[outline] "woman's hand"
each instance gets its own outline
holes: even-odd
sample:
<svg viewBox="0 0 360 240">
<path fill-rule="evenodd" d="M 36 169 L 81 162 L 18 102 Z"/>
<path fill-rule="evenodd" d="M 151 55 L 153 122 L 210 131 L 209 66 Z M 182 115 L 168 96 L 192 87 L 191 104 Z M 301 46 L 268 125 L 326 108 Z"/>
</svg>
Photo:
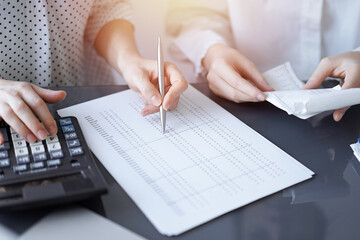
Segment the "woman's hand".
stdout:
<svg viewBox="0 0 360 240">
<path fill-rule="evenodd" d="M 304 89 L 311 89 L 318 88 L 324 80 L 328 77 L 340 78 L 344 80 L 342 85 L 342 89 L 356 88 L 360 88 L 360 52 L 349 52 L 329 57 L 322 59 L 319 65 L 311 77 L 303 88 Z M 346 110 L 350 108 L 348 107 L 336 110 L 334 110 L 333 117 L 335 121 L 340 121 Z"/>
<path fill-rule="evenodd" d="M 66 97 L 66 93 L 63 91 L 54 91 L 41 88 L 29 83 L 12 81 L 0 79 L 0 122 L 2 119 L 6 122 L 29 143 L 35 142 L 37 139 L 41 140 L 45 139 L 48 134 L 53 135 L 57 134 L 57 126 L 45 103 L 55 103 L 61 101 Z M 4 143 L 4 139 L 0 132 L 0 145 Z"/>
<path fill-rule="evenodd" d="M 144 116 L 158 111 L 160 105 L 163 104 L 164 110 L 176 109 L 181 93 L 185 91 L 188 85 L 185 79 L 175 65 L 170 63 L 165 63 L 164 69 L 165 73 L 165 95 L 163 100 L 158 89 L 157 64 L 156 60 L 151 60 L 141 57 L 136 46 L 134 35 L 134 28 L 132 24 L 127 21 L 122 19 L 118 19 L 110 22 L 103 26 L 97 36 L 94 44 L 95 48 L 102 57 L 122 75 L 127 82 L 130 88 L 138 92 L 147 106 L 141 111 Z"/>
<path fill-rule="evenodd" d="M 121 68 L 123 77 L 127 82 L 130 88 L 139 93 L 139 94 L 146 105 L 142 111 L 142 115 L 145 116 L 159 111 L 159 107 L 162 103 L 165 110 L 171 110 L 176 108 L 178 104 L 180 96 L 187 88 L 188 84 L 179 70 L 174 64 L 166 62 L 164 65 L 165 77 L 165 93 L 163 101 L 162 99 L 159 90 L 157 67 L 157 61 L 143 58 L 136 55 L 132 57 L 128 57 L 124 67 Z"/>
<path fill-rule="evenodd" d="M 209 82 L 210 89 L 216 94 L 222 97 L 235 102 L 256 102 L 265 100 L 265 94 L 261 91 L 272 91 L 274 90 L 266 81 L 262 74 L 256 69 L 255 65 L 237 50 L 221 44 L 215 44 L 209 48 L 207 53 L 203 60 L 203 65 L 208 72 L 207 78 Z"/>
</svg>

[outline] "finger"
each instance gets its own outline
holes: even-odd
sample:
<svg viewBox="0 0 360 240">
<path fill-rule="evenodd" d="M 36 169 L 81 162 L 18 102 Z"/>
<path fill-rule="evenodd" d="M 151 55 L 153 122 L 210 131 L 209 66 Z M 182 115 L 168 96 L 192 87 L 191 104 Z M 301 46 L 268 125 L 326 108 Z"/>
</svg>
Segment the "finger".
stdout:
<svg viewBox="0 0 360 240">
<path fill-rule="evenodd" d="M 360 86 L 359 75 L 360 77 L 360 67 L 351 67 L 353 68 L 346 69 L 346 74 L 341 88 L 344 89 L 355 88 L 359 88 Z"/>
<path fill-rule="evenodd" d="M 340 121 L 345 113 L 350 107 L 346 107 L 344 108 L 335 110 L 333 114 L 333 116 L 334 120 L 338 122 L 339 121 Z"/>
<path fill-rule="evenodd" d="M 159 112 L 159 107 L 152 105 L 149 105 L 145 106 L 142 110 L 141 114 L 144 116 L 145 116 L 155 113 Z M 180 98 L 179 96 L 178 98 L 176 98 L 170 106 L 168 110 L 173 110 L 177 108 Z"/>
<path fill-rule="evenodd" d="M 150 105 L 146 105 L 142 110 L 141 114 L 144 116 L 146 116 L 154 113 L 159 112 L 159 108 L 158 106 Z"/>
<path fill-rule="evenodd" d="M 61 101 L 65 99 L 66 97 L 66 92 L 64 91 L 56 91 L 48 89 L 46 89 L 30 84 L 30 85 L 37 94 L 38 95 L 47 103 L 56 103 Z"/>
<path fill-rule="evenodd" d="M 225 64 L 223 67 L 221 78 L 226 81 L 229 85 L 236 89 L 237 89 L 246 94 L 249 96 L 252 102 L 264 101 L 266 98 L 263 92 L 249 82 L 245 79 L 241 77 L 239 73 L 238 73 L 230 66 Z"/>
<path fill-rule="evenodd" d="M 233 101 L 237 103 L 243 102 L 247 102 L 258 101 L 252 97 L 237 89 L 236 89 L 230 85 L 224 80 L 217 75 L 212 75 L 214 76 L 208 76 L 209 84 L 210 89 L 217 95 L 226 99 Z"/>
<path fill-rule="evenodd" d="M 188 88 L 188 84 L 178 68 L 173 64 L 169 63 L 165 63 L 165 75 L 167 79 L 171 85 L 164 98 L 163 106 L 165 110 L 168 110 L 170 107 L 179 96 Z"/>
<path fill-rule="evenodd" d="M 261 91 L 274 91 L 274 90 L 267 82 L 265 78 L 258 70 L 252 62 L 248 62 L 245 64 L 246 66 L 244 69 L 245 74 L 244 77 L 248 79 L 254 83 Z"/>
<path fill-rule="evenodd" d="M 151 82 L 148 75 L 143 73 L 141 76 L 132 76 L 134 77 L 133 81 L 130 82 L 134 83 L 131 86 L 134 90 L 138 92 L 146 99 L 145 103 L 150 103 L 156 106 L 158 106 L 162 103 L 162 99 L 160 94 L 157 88 Z"/>
<path fill-rule="evenodd" d="M 24 124 L 16 115 L 15 113 L 9 105 L 4 103 L 0 103 L 0 114 L 4 120 L 9 125 L 19 134 L 24 138 L 27 142 L 32 143 L 36 141 L 36 137 Z"/>
<path fill-rule="evenodd" d="M 10 95 L 7 96 L 8 103 L 11 108 L 17 116 L 31 131 L 38 139 L 43 140 L 46 138 L 47 134 L 46 130 L 44 127 L 35 116 L 31 110 L 27 105 L 20 97 L 17 97 Z"/>
<path fill-rule="evenodd" d="M 144 97 L 143 97 L 141 93 L 138 93 L 138 94 L 140 98 L 143 102 L 144 104 L 145 102 L 145 106 L 146 105 L 153 104 L 147 100 L 149 99 L 147 99 Z"/>
<path fill-rule="evenodd" d="M 302 88 L 303 89 L 313 89 L 318 88 L 321 84 L 334 70 L 336 66 L 333 61 L 329 58 L 323 58 L 320 63 L 310 78 L 307 82 Z"/>
<path fill-rule="evenodd" d="M 177 97 L 169 107 L 169 110 L 173 110 L 177 108 L 180 98 L 181 97 Z"/>
<path fill-rule="evenodd" d="M 36 93 L 32 87 L 28 86 L 28 87 L 22 89 L 21 94 L 21 96 L 25 103 L 34 111 L 46 128 L 50 135 L 55 135 L 57 132 L 57 127 L 54 119 L 47 106 L 41 97 Z"/>
</svg>

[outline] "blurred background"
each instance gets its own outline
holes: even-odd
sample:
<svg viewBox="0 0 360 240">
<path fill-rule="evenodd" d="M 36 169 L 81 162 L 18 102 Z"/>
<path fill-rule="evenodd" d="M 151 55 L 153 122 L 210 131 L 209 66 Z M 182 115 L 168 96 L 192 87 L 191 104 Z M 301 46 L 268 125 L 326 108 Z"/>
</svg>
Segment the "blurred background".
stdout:
<svg viewBox="0 0 360 240">
<path fill-rule="evenodd" d="M 187 81 L 191 83 L 195 81 L 194 71 L 192 65 L 188 63 L 176 61 L 173 56 L 170 55 L 168 50 L 171 40 L 166 36 L 165 29 L 166 14 L 169 0 L 132 0 L 134 12 L 135 35 L 137 43 L 137 45 L 142 56 L 149 58 L 156 59 L 157 55 L 157 37 L 160 36 L 162 37 L 163 46 L 164 50 L 164 56 L 166 61 L 170 61 L 176 64 L 180 69 L 185 77 Z"/>
</svg>

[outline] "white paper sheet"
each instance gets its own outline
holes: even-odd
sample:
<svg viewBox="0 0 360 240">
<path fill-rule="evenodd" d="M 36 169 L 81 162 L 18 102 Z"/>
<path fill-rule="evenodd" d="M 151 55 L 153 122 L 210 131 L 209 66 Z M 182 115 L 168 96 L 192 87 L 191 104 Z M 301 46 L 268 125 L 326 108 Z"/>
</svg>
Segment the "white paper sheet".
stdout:
<svg viewBox="0 0 360 240">
<path fill-rule="evenodd" d="M 73 207 L 69 208 L 62 208 L 47 215 L 36 223 L 28 230 L 17 239 L 20 240 L 80 240 L 84 239 L 89 240 L 97 240 L 101 239 L 108 240 L 146 240 L 146 239 L 111 221 L 87 209 L 78 207 Z"/>
<path fill-rule="evenodd" d="M 268 82 L 276 91 L 272 92 L 265 92 L 268 101 L 277 107 L 285 111 L 290 115 L 294 115 L 302 119 L 306 119 L 322 112 L 341 108 L 354 105 L 360 103 L 360 88 L 341 90 L 340 85 L 334 88 L 328 89 L 300 90 L 304 84 L 297 78 L 289 63 L 284 64 L 279 66 L 264 73 L 264 76 Z"/>
<path fill-rule="evenodd" d="M 182 96 L 177 110 L 167 113 L 166 135 L 161 134 L 159 114 L 155 114 L 144 118 L 140 114 L 143 104 L 135 92 L 128 90 L 64 109 L 58 111 L 60 116 L 77 116 L 89 146 L 97 157 L 117 181 L 126 191 L 157 229 L 161 233 L 167 235 L 177 235 L 230 211 L 285 188 L 310 178 L 313 172 L 308 169 L 191 86 Z"/>
</svg>

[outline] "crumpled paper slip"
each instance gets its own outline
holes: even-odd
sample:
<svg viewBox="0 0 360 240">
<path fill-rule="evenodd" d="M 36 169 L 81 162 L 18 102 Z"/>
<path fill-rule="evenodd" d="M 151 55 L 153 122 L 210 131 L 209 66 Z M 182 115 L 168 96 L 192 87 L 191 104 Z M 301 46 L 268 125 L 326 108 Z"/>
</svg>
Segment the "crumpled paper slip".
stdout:
<svg viewBox="0 0 360 240">
<path fill-rule="evenodd" d="M 360 104 L 360 88 L 356 88 L 341 90 L 340 85 L 333 88 L 308 90 L 301 90 L 301 87 L 305 85 L 296 76 L 288 62 L 284 64 L 265 72 L 264 75 L 267 81 L 276 91 L 265 93 L 267 102 L 268 101 L 277 107 L 285 111 L 290 115 L 294 115 L 302 119 L 306 119 L 318 114 L 326 111 L 338 109 L 349 106 Z"/>
</svg>

